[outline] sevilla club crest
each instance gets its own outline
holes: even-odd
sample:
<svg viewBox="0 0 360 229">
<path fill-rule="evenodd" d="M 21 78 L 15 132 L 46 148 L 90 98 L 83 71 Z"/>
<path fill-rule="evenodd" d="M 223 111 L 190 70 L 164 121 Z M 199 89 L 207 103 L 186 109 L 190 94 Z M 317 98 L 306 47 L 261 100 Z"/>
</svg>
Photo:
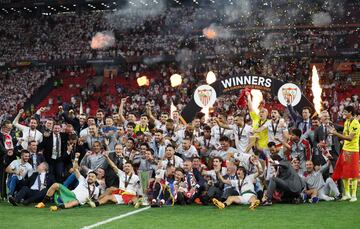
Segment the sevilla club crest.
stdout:
<svg viewBox="0 0 360 229">
<path fill-rule="evenodd" d="M 202 108 L 206 107 L 210 107 L 215 103 L 216 99 L 216 92 L 214 88 L 208 85 L 201 85 L 195 90 L 194 97 L 195 102 L 198 106 Z"/>
</svg>

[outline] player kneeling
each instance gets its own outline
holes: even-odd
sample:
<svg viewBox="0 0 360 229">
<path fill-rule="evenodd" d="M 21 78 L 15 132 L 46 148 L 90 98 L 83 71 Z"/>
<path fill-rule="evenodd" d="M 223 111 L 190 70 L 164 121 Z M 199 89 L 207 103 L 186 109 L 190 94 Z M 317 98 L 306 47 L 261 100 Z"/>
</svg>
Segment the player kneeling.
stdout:
<svg viewBox="0 0 360 229">
<path fill-rule="evenodd" d="M 256 178 L 258 177 L 261 170 L 257 162 L 255 164 L 257 168 L 257 172 L 253 174 L 246 175 L 246 170 L 243 166 L 238 167 L 237 172 L 238 180 L 225 180 L 220 173 L 220 171 L 216 172 L 218 179 L 225 184 L 231 185 L 231 186 L 236 188 L 236 189 L 239 194 L 238 196 L 229 196 L 225 202 L 222 202 L 214 198 L 212 200 L 215 206 L 216 206 L 220 209 L 223 209 L 228 206 L 234 203 L 241 204 L 245 205 L 250 204 L 250 209 L 254 210 L 260 203 L 257 197 L 254 186 L 256 182 Z"/>
</svg>

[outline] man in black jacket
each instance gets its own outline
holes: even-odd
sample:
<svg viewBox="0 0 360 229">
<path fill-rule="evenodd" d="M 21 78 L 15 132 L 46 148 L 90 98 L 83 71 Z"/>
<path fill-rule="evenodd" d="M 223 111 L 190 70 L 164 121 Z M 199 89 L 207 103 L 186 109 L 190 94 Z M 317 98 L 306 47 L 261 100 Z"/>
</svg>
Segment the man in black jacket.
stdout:
<svg viewBox="0 0 360 229">
<path fill-rule="evenodd" d="M 280 191 L 282 194 L 282 199 L 287 198 L 291 200 L 299 200 L 300 194 L 305 187 L 305 183 L 301 177 L 296 172 L 288 161 L 280 161 L 279 163 L 274 165 L 277 169 L 276 177 L 271 178 L 269 183 L 266 195 L 263 195 L 265 199 L 263 203 L 264 206 L 268 206 L 272 205 L 272 199 L 274 191 Z"/>
<path fill-rule="evenodd" d="M 55 180 L 54 181 L 53 175 L 48 172 L 49 167 L 46 162 L 41 162 L 37 167 L 37 172 L 33 173 L 25 182 L 24 185 L 17 194 L 13 197 L 9 197 L 9 201 L 12 205 L 16 206 L 20 203 L 27 205 L 31 203 L 38 202 L 44 198 L 47 191 L 49 187 L 53 184 Z"/>
<path fill-rule="evenodd" d="M 50 173 L 54 175 L 57 182 L 63 182 L 65 171 L 65 162 L 69 160 L 69 155 L 67 152 L 67 144 L 68 136 L 64 133 L 60 133 L 61 129 L 60 124 L 56 123 L 53 128 L 52 133 L 48 136 L 44 136 L 43 141 L 40 143 L 39 148 L 40 152 L 42 150 L 46 161 L 49 165 L 49 169 Z"/>
<path fill-rule="evenodd" d="M 341 147 L 339 139 L 337 136 L 330 134 L 329 129 L 333 126 L 330 122 L 330 116 L 328 112 L 329 111 L 322 111 L 320 115 L 320 119 L 321 123 L 320 127 L 317 128 L 314 133 L 314 143 L 317 147 L 319 151 L 318 155 L 316 155 L 314 159 L 313 157 L 314 163 L 316 165 L 320 165 L 325 164 L 325 160 L 322 155 L 323 154 L 330 153 L 331 157 L 332 157 L 331 162 L 331 163 L 334 169 L 337 160 L 340 153 L 340 149 Z"/>
</svg>

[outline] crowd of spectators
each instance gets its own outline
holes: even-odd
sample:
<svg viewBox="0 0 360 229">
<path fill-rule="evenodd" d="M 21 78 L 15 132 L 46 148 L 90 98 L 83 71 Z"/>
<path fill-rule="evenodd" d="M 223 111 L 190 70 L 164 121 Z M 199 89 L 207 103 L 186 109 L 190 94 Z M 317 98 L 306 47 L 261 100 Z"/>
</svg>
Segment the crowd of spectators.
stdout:
<svg viewBox="0 0 360 229">
<path fill-rule="evenodd" d="M 54 76 L 54 73 L 49 69 L 46 70 L 42 69 L 31 68 L 31 69 L 26 68 L 24 69 L 14 69 L 5 71 L 1 71 L 0 76 L 1 83 L 0 88 L 0 102 L 2 105 L 0 109 L 0 119 L 1 121 L 5 120 L 14 116 L 19 108 L 24 106 L 24 104 L 33 94 L 40 87 L 45 84 L 48 79 Z"/>
</svg>

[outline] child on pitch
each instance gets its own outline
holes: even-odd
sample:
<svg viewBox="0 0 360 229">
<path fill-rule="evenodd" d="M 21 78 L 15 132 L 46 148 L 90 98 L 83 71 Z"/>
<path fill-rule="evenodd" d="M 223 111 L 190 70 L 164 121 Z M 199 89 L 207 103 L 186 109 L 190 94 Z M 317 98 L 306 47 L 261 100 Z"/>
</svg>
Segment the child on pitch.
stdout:
<svg viewBox="0 0 360 229">
<path fill-rule="evenodd" d="M 34 207 L 39 208 L 45 208 L 45 204 L 50 201 L 50 197 L 54 196 L 54 200 L 57 206 L 51 206 L 49 211 L 57 211 L 59 208 L 64 209 L 75 207 L 80 205 L 84 205 L 86 203 L 91 199 L 97 199 L 99 194 L 99 189 L 96 185 L 97 175 L 95 171 L 89 171 L 86 179 L 80 174 L 79 169 L 78 162 L 80 153 L 76 153 L 75 158 L 73 165 L 74 173 L 79 183 L 75 189 L 71 191 L 63 185 L 58 183 L 53 184 L 49 189 L 46 194 L 42 202 L 39 203 Z"/>
<path fill-rule="evenodd" d="M 259 163 L 254 163 L 256 167 L 257 171 L 253 174 L 247 175 L 247 172 L 245 168 L 241 166 L 238 167 L 237 172 L 238 180 L 225 180 L 220 173 L 220 171 L 216 171 L 218 178 L 222 183 L 230 185 L 236 188 L 238 193 L 241 195 L 237 196 L 229 196 L 225 202 L 220 201 L 215 198 L 212 199 L 214 205 L 220 209 L 223 209 L 228 206 L 234 203 L 239 204 L 243 204 L 245 205 L 250 204 L 250 209 L 253 210 L 260 204 L 260 200 L 258 200 L 255 189 L 256 178 L 262 174 L 262 171 L 260 167 Z"/>
</svg>

